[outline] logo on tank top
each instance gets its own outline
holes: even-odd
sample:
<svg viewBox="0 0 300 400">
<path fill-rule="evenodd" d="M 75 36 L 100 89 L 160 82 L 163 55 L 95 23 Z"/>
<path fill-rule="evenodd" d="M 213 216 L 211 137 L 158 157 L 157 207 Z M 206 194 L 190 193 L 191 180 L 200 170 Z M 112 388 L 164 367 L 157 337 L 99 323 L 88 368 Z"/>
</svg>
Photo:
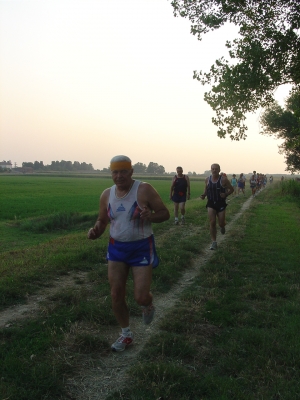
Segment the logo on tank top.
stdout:
<svg viewBox="0 0 300 400">
<path fill-rule="evenodd" d="M 125 208 L 122 203 L 121 203 L 119 207 L 118 207 L 116 211 L 118 212 L 122 211 L 126 211 Z"/>
</svg>

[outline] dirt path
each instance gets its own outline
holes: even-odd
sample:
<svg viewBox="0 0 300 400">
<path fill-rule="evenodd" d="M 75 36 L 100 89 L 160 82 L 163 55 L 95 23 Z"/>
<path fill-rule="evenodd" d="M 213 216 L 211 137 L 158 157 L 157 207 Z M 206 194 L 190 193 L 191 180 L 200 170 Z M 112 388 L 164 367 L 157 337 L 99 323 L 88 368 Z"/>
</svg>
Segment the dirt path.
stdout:
<svg viewBox="0 0 300 400">
<path fill-rule="evenodd" d="M 125 351 L 120 353 L 116 353 L 112 352 L 102 358 L 101 355 L 97 361 L 97 367 L 93 366 L 88 356 L 83 364 L 81 370 L 71 379 L 66 382 L 70 398 L 78 400 L 98 400 L 105 399 L 110 392 L 118 390 L 121 391 L 126 381 L 126 373 L 128 369 L 136 363 L 137 357 L 143 346 L 153 333 L 157 332 L 159 323 L 169 309 L 175 306 L 177 300 L 184 289 L 191 284 L 201 268 L 215 253 L 207 248 L 203 252 L 202 256 L 195 261 L 189 270 L 186 270 L 179 283 L 175 285 L 169 293 L 155 297 L 156 314 L 154 320 L 150 326 L 143 325 L 141 317 L 131 317 L 130 326 L 135 335 L 135 339 L 134 344 Z M 16 321 L 34 314 L 39 308 L 39 304 L 62 287 L 73 286 L 76 284 L 73 275 L 59 279 L 51 288 L 44 290 L 42 295 L 30 296 L 28 298 L 27 304 L 14 306 L 0 313 L 0 328 L 8 327 Z M 222 247 L 222 243 L 230 238 L 230 234 L 236 222 L 244 212 L 250 205 L 252 197 L 245 201 L 240 211 L 226 227 L 226 234 L 222 236 L 218 233 L 218 246 Z M 118 332 L 115 327 L 100 333 L 111 343 L 117 339 Z M 75 274 L 77 279 L 79 274 Z"/>
</svg>

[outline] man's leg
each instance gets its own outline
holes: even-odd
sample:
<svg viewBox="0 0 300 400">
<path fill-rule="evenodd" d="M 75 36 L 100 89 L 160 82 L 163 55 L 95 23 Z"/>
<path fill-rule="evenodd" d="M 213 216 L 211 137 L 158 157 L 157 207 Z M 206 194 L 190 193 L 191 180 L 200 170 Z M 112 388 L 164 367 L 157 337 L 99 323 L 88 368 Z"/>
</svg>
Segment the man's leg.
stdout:
<svg viewBox="0 0 300 400">
<path fill-rule="evenodd" d="M 144 267 L 132 267 L 133 276 L 134 280 L 134 293 L 135 299 L 138 304 L 142 306 L 143 310 L 142 312 L 143 320 L 145 324 L 150 324 L 154 318 L 155 308 L 152 303 L 153 299 L 152 293 L 150 292 L 150 288 L 152 280 L 152 264 Z"/>
<path fill-rule="evenodd" d="M 174 210 L 175 220 L 175 224 L 178 224 L 178 217 L 179 203 L 174 202 Z"/>
<path fill-rule="evenodd" d="M 185 224 L 185 202 L 181 202 L 179 205 L 181 214 L 181 223 L 184 224 Z"/>
<path fill-rule="evenodd" d="M 129 311 L 126 302 L 125 298 L 126 294 L 126 284 L 129 272 L 129 267 L 125 263 L 113 261 L 108 260 L 108 277 L 111 289 L 112 307 L 113 312 L 118 322 L 122 328 L 129 327 Z"/>
<path fill-rule="evenodd" d="M 225 220 L 225 209 L 221 211 L 217 214 L 219 226 L 220 226 L 221 230 L 224 228 L 225 228 L 226 221 Z M 225 229 L 224 232 L 225 234 Z"/>
<path fill-rule="evenodd" d="M 134 297 L 137 303 L 141 306 L 147 306 L 151 304 L 153 297 L 150 291 L 151 284 L 152 280 L 152 264 L 148 265 L 149 266 L 144 266 L 132 267 L 132 270 L 134 282 Z"/>
<path fill-rule="evenodd" d="M 185 214 L 185 202 L 180 202 L 182 203 L 179 203 L 181 215 L 184 216 Z"/>
<path fill-rule="evenodd" d="M 216 242 L 216 233 L 217 235 L 216 228 L 216 210 L 215 210 L 212 208 L 208 207 L 207 210 L 208 210 L 208 214 L 210 225 L 210 232 L 211 238 L 213 242 Z"/>
<path fill-rule="evenodd" d="M 112 308 L 115 316 L 122 329 L 121 335 L 111 346 L 111 350 L 118 352 L 124 351 L 127 347 L 133 343 L 134 336 L 130 329 L 129 324 L 129 312 L 128 307 L 125 300 L 126 290 L 126 283 L 128 276 L 129 271 L 129 267 L 125 263 L 112 261 L 108 261 L 108 276 L 111 289 L 112 304 Z"/>
</svg>

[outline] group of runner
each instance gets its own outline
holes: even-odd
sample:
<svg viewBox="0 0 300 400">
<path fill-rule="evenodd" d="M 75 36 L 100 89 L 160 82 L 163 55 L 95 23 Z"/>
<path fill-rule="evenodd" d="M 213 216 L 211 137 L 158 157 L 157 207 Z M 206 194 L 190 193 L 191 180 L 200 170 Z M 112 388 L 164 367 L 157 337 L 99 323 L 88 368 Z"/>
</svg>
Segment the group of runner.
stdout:
<svg viewBox="0 0 300 400">
<path fill-rule="evenodd" d="M 212 241 L 210 248 L 212 250 L 217 249 L 216 232 L 217 234 L 216 223 L 217 219 L 222 234 L 225 234 L 225 210 L 227 205 L 225 199 L 232 194 L 236 196 L 241 193 L 245 196 L 246 178 L 245 173 L 240 173 L 239 177 L 235 174 L 233 174 L 230 182 L 226 173 L 220 171 L 220 164 L 211 164 L 211 176 L 205 179 L 205 192 L 199 197 L 202 199 L 208 198 L 206 206 L 210 223 L 210 233 Z M 181 224 L 185 224 L 185 202 L 191 197 L 189 176 L 183 174 L 183 170 L 181 166 L 176 169 L 176 174 L 173 178 L 170 191 L 170 199 L 174 202 L 175 225 L 179 225 L 179 209 L 181 213 Z M 253 197 L 254 195 L 267 185 L 267 175 L 253 171 L 249 182 Z M 269 181 L 273 183 L 273 176 L 270 176 Z"/>
<path fill-rule="evenodd" d="M 126 283 L 131 269 L 134 282 L 134 298 L 141 307 L 144 324 L 151 324 L 155 313 L 152 294 L 150 290 L 152 278 L 152 270 L 158 266 L 159 260 L 156 251 L 152 227 L 152 223 L 160 223 L 170 219 L 170 214 L 157 191 L 150 184 L 132 178 L 133 171 L 131 159 L 123 154 L 112 158 L 110 164 L 111 174 L 114 185 L 104 190 L 100 197 L 99 212 L 97 220 L 87 235 L 88 239 L 94 240 L 101 237 L 109 225 L 110 235 L 107 248 L 108 276 L 111 291 L 112 309 L 122 331 L 117 340 L 111 345 L 111 349 L 118 352 L 122 351 L 128 346 L 133 343 L 134 337 L 129 325 L 129 310 L 126 300 Z M 220 173 L 220 164 L 211 164 L 211 175 L 205 179 L 205 191 L 200 197 L 203 201 L 207 196 L 207 208 L 210 225 L 210 234 L 212 239 L 211 250 L 217 250 L 217 219 L 221 234 L 225 234 L 225 220 L 226 198 L 236 191 L 235 185 L 244 192 L 245 186 L 241 187 L 241 182 L 246 180 L 242 173 L 237 181 L 235 174 L 230 182 L 225 173 Z M 175 224 L 179 225 L 179 209 L 181 214 L 181 223 L 185 224 L 185 202 L 191 197 L 189 176 L 183 174 L 183 167 L 177 167 L 176 174 L 173 178 L 170 191 L 170 198 L 174 204 Z M 256 190 L 266 183 L 266 177 L 262 174 L 258 174 L 254 171 L 249 184 L 254 180 Z"/>
<path fill-rule="evenodd" d="M 266 186 L 268 180 L 266 175 L 261 173 L 256 173 L 256 171 L 253 171 L 253 173 L 250 178 L 250 187 L 253 197 L 260 190 Z M 246 182 L 246 178 L 244 174 L 242 172 L 237 180 L 235 173 L 232 175 L 231 184 L 233 186 L 234 190 L 233 194 L 238 195 L 242 192 L 244 196 L 245 194 Z M 271 184 L 273 181 L 273 176 L 270 176 L 269 180 Z"/>
</svg>

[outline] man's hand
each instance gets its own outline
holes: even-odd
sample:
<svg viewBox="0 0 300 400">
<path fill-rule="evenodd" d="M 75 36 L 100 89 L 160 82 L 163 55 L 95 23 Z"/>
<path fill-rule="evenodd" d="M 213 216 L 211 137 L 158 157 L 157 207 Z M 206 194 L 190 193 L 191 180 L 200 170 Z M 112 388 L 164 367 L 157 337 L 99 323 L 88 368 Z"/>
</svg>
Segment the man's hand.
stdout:
<svg viewBox="0 0 300 400">
<path fill-rule="evenodd" d="M 91 228 L 88 232 L 87 237 L 89 239 L 94 240 L 98 238 L 98 235 L 96 233 L 95 228 Z"/>
<path fill-rule="evenodd" d="M 141 220 L 142 219 L 149 219 L 151 220 L 152 211 L 146 206 L 145 205 L 140 213 Z"/>
</svg>

